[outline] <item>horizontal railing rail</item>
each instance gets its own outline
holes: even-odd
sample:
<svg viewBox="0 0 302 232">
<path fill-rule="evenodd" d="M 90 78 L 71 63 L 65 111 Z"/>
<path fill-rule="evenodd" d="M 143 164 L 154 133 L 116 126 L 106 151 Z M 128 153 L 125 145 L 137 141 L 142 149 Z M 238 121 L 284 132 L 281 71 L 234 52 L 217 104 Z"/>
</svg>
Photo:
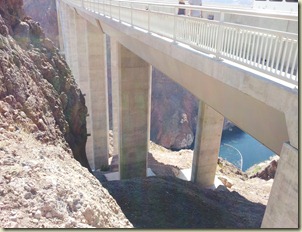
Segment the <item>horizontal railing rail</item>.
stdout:
<svg viewBox="0 0 302 232">
<path fill-rule="evenodd" d="M 186 44 L 197 50 L 205 53 L 212 54 L 218 59 L 225 59 L 264 73 L 297 86 L 298 84 L 298 37 L 297 33 L 285 31 L 292 22 L 297 23 L 298 19 L 297 15 L 274 13 L 270 12 L 266 13 L 243 9 L 233 9 L 183 5 L 173 4 L 164 4 L 135 1 L 105 0 L 63 0 L 69 4 L 84 8 L 85 10 L 93 12 L 145 30 L 150 33 L 154 33 L 171 39 L 175 42 Z M 276 20 L 276 23 L 285 24 L 285 29 L 273 30 L 268 28 L 251 25 L 240 22 L 232 21 L 232 17 L 239 17 L 247 17 L 262 18 L 270 20 Z M 184 15 L 178 15 L 178 8 L 183 8 L 188 12 L 191 10 L 200 10 L 203 15 L 213 15 L 214 19 L 192 17 Z"/>
</svg>

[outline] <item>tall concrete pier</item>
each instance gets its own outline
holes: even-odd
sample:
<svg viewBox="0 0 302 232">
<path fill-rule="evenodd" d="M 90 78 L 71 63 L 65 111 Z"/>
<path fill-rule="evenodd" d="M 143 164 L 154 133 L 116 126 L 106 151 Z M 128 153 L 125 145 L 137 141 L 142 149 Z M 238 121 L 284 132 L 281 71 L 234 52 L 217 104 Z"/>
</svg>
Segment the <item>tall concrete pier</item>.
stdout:
<svg viewBox="0 0 302 232">
<path fill-rule="evenodd" d="M 213 185 L 216 171 L 222 132 L 223 127 L 224 117 L 201 101 L 199 107 L 198 120 L 197 131 L 195 141 L 194 154 L 193 158 L 192 171 L 192 181 L 196 182 L 201 185 L 207 187 Z"/>
<path fill-rule="evenodd" d="M 113 97 L 114 98 L 113 105 L 117 104 L 118 112 L 114 111 L 114 115 L 118 115 L 118 119 L 113 121 L 114 124 L 118 122 L 118 135 L 119 159 L 120 178 L 124 179 L 136 177 L 146 177 L 148 148 L 150 131 L 150 123 L 151 79 L 151 66 L 146 62 L 119 43 L 115 42 L 112 46 L 116 46 L 111 54 L 112 58 L 112 63 L 116 66 L 118 71 L 112 75 L 113 81 L 113 88 L 118 88 L 118 90 L 114 89 L 112 92 L 118 94 Z M 117 128 L 115 124 L 113 128 Z"/>
</svg>

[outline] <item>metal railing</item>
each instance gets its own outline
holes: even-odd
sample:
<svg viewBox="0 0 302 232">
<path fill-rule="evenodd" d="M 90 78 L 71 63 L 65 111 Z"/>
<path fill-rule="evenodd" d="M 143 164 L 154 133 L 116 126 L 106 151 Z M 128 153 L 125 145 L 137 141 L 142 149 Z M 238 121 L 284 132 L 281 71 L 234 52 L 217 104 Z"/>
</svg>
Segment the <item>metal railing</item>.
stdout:
<svg viewBox="0 0 302 232">
<path fill-rule="evenodd" d="M 226 59 L 262 72 L 292 84 L 298 85 L 298 37 L 297 33 L 291 33 L 284 30 L 274 30 L 257 26 L 232 22 L 230 15 L 234 15 L 248 18 L 252 17 L 273 20 L 287 24 L 298 21 L 297 15 L 287 15 L 268 13 L 266 14 L 250 10 L 203 7 L 173 4 L 163 4 L 133 1 L 109 0 L 64 0 L 64 1 L 100 15 L 111 18 L 130 25 L 135 28 L 136 27 L 143 29 L 150 33 L 154 33 L 171 39 L 175 42 L 186 44 L 198 50 L 209 54 L 213 54 L 217 59 Z M 216 15 L 212 21 L 207 18 L 199 18 L 182 15 L 177 14 L 179 8 L 183 8 L 187 11 L 193 10 L 201 10 L 204 15 Z"/>
</svg>

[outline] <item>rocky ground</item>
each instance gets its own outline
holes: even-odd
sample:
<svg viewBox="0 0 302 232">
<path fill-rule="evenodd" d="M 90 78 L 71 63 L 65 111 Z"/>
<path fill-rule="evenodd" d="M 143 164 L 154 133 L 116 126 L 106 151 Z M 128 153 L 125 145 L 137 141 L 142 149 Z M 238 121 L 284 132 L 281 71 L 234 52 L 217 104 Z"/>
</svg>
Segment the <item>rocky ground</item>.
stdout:
<svg viewBox="0 0 302 232">
<path fill-rule="evenodd" d="M 202 189 L 190 182 L 171 177 L 147 177 L 149 178 L 118 181 L 114 181 L 103 183 L 103 185 L 117 201 L 126 216 L 133 225 L 137 228 L 233 228 L 260 228 L 265 209 L 264 205 L 250 201 L 235 191 L 230 191 L 224 188 L 219 188 L 216 190 Z"/>
<path fill-rule="evenodd" d="M 102 184 L 117 201 L 126 216 L 135 227 L 140 228 L 260 228 L 265 209 L 273 181 L 272 178 L 262 179 L 256 176 L 264 176 L 265 173 L 273 176 L 276 169 L 275 163 L 278 157 L 272 157 L 272 160 L 253 166 L 246 172 L 242 172 L 233 165 L 222 159 L 218 160 L 216 176 L 219 181 L 215 190 L 207 189 L 203 189 L 190 182 L 176 178 L 182 169 L 187 169 L 191 167 L 193 155 L 192 150 L 182 150 L 178 152 L 169 150 L 150 142 L 150 152 L 148 158 L 148 166 L 156 175 L 155 177 L 141 178 L 119 181 L 112 181 L 108 182 L 101 172 L 95 171 L 96 175 Z M 118 161 L 116 157 L 113 160 L 112 171 L 117 171 L 117 165 Z"/>
<path fill-rule="evenodd" d="M 260 203 L 266 205 L 267 203 L 271 187 L 273 183 L 273 179 L 277 166 L 278 155 L 270 158 L 272 159 L 259 164 L 255 165 L 247 170 L 246 172 L 243 172 L 230 163 L 224 160 L 219 158 L 216 174 L 217 179 L 227 186 L 230 191 L 236 191 L 251 201 L 256 203 Z M 180 170 L 188 169 L 192 167 L 193 151 L 188 149 L 186 150 L 172 151 L 150 141 L 150 148 L 148 156 L 148 167 L 158 176 L 166 176 L 175 177 L 180 174 Z M 118 171 L 118 160 L 116 156 L 112 160 L 111 171 Z"/>
<path fill-rule="evenodd" d="M 55 145 L 43 144 L 32 136 L 21 129 L 9 132 L 1 128 L 0 133 L 0 224 L 0 228 L 90 228 L 94 227 L 115 228 L 128 228 L 132 226 L 121 210 L 119 205 L 116 202 L 101 185 L 97 179 L 77 162 L 72 156 L 71 153 L 67 153 L 59 144 Z"/>
</svg>

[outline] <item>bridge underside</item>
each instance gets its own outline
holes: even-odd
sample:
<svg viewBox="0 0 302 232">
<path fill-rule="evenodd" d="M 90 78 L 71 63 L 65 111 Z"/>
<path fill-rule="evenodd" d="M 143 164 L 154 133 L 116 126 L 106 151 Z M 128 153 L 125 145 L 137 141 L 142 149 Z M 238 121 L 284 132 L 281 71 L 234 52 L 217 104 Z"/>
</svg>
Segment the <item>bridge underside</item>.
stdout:
<svg viewBox="0 0 302 232">
<path fill-rule="evenodd" d="M 169 42 L 141 31 L 135 30 L 131 27 L 93 13 L 85 12 L 76 7 L 71 7 L 61 3 L 61 24 L 67 24 L 64 28 L 64 48 L 67 60 L 82 90 L 86 95 L 86 102 L 89 109 L 88 128 L 93 136 L 89 139 L 90 155 L 90 163 L 97 169 L 108 164 L 108 110 L 107 95 L 105 34 L 109 35 L 111 40 L 112 86 L 113 106 L 114 152 L 120 156 L 120 174 L 122 179 L 142 176 L 146 176 L 146 160 L 148 149 L 150 122 L 151 65 L 155 67 L 195 95 L 200 100 L 197 132 L 192 171 L 192 180 L 204 186 L 211 186 L 214 181 L 222 130 L 223 117 L 227 118 L 280 156 L 280 162 L 263 222 L 262 227 L 297 227 L 298 223 L 298 165 L 298 133 L 297 98 L 296 94 L 268 81 L 252 72 L 246 71 L 214 59 L 206 55 L 183 48 L 177 44 Z"/>
</svg>

